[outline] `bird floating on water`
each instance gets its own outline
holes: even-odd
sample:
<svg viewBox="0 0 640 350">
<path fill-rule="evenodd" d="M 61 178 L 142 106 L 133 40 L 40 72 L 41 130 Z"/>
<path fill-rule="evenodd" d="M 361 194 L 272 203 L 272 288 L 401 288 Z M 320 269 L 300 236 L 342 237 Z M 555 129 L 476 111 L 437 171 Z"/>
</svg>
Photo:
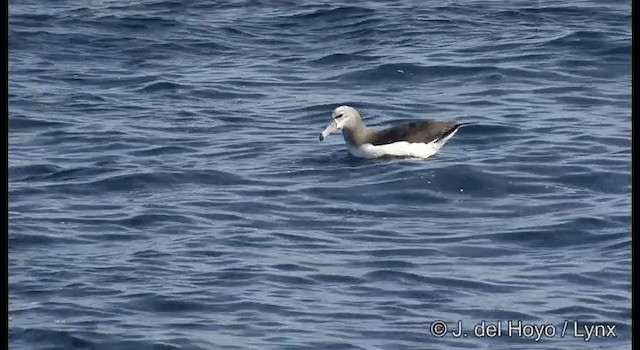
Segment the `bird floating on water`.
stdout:
<svg viewBox="0 0 640 350">
<path fill-rule="evenodd" d="M 350 106 L 340 106 L 333 111 L 332 120 L 319 137 L 321 142 L 330 134 L 341 131 L 346 142 L 349 153 L 356 157 L 369 159 L 388 156 L 420 158 L 425 159 L 430 157 L 437 153 L 442 147 L 458 130 L 464 124 L 448 121 L 433 121 L 429 120 L 415 121 L 399 125 L 380 131 L 365 126 L 361 116 L 355 108 Z"/>
</svg>

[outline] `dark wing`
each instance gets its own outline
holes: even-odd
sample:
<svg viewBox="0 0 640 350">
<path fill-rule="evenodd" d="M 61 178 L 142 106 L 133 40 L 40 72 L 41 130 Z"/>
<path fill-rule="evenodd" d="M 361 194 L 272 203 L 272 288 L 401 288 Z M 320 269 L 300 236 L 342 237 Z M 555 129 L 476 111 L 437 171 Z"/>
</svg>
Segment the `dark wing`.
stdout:
<svg viewBox="0 0 640 350">
<path fill-rule="evenodd" d="M 372 141 L 372 145 L 382 145 L 402 141 L 406 141 L 412 143 L 428 143 L 445 137 L 457 129 L 460 125 L 453 122 L 433 121 L 417 121 L 404 124 L 384 130 L 380 131 Z"/>
</svg>

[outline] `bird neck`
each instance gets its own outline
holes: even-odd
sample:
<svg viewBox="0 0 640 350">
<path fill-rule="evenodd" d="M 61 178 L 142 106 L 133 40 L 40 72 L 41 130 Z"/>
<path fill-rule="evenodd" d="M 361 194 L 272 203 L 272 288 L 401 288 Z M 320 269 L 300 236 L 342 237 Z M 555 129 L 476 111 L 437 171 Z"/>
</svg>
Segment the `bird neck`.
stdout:
<svg viewBox="0 0 640 350">
<path fill-rule="evenodd" d="M 361 122 L 342 129 L 342 131 L 345 142 L 351 146 L 356 146 L 356 147 L 368 142 L 371 137 L 371 135 L 375 133 L 375 130 L 366 126 Z"/>
</svg>

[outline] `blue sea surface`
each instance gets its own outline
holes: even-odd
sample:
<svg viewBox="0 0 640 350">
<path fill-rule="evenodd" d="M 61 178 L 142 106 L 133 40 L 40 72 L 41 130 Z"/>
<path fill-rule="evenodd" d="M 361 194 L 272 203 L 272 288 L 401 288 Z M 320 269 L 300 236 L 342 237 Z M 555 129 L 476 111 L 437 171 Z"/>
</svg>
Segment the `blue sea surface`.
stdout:
<svg viewBox="0 0 640 350">
<path fill-rule="evenodd" d="M 9 347 L 15 349 L 631 349 L 631 1 L 424 1 L 97 0 L 9 1 Z M 404 159 L 363 160 L 350 156 L 340 134 L 318 141 L 335 107 L 346 104 L 359 108 L 368 126 L 383 128 L 416 118 L 467 122 L 436 156 L 426 160 Z"/>
</svg>

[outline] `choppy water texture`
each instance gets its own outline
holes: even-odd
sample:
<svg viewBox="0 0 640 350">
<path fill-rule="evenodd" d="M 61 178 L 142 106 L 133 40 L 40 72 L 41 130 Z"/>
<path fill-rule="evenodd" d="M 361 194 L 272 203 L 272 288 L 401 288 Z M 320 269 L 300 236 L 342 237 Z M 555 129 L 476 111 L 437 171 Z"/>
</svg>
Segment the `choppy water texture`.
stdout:
<svg viewBox="0 0 640 350">
<path fill-rule="evenodd" d="M 630 349 L 630 294 L 630 129 L 630 1 L 316 1 L 80 1 L 10 1 L 9 8 L 9 166 L 9 345 L 15 349 L 506 349 Z M 334 108 L 342 103 L 357 106 L 370 126 L 382 127 L 414 118 L 470 121 L 436 156 L 428 160 L 359 160 L 348 155 L 340 134 L 317 141 Z M 516 321 L 552 327 L 555 337 L 477 337 L 472 326 L 483 321 Z M 616 337 L 574 338 L 574 322 L 614 325 Z M 460 319 L 468 337 L 434 337 L 430 330 L 435 320 L 447 320 L 452 332 Z M 564 320 L 570 322 L 562 338 Z"/>
</svg>

